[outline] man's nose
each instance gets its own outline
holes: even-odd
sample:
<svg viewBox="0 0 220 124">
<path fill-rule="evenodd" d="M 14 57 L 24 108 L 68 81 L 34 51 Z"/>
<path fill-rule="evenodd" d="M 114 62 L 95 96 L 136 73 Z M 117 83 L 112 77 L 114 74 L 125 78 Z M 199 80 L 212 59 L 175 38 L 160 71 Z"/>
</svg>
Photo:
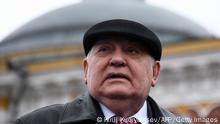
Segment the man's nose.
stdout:
<svg viewBox="0 0 220 124">
<path fill-rule="evenodd" d="M 113 66 L 117 66 L 117 67 L 121 66 L 125 66 L 126 65 L 126 61 L 124 57 L 122 52 L 118 50 L 117 52 L 116 50 L 112 56 L 111 60 L 110 61 L 110 65 Z"/>
</svg>

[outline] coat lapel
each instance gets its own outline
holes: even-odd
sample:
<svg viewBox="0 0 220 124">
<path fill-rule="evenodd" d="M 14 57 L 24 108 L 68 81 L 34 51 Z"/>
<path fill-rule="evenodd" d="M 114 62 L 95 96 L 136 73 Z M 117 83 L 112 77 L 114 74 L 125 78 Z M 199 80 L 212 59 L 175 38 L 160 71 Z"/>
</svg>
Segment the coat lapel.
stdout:
<svg viewBox="0 0 220 124">
<path fill-rule="evenodd" d="M 97 101 L 88 94 L 90 93 L 86 93 L 80 97 L 76 98 L 73 102 L 66 104 L 66 106 L 64 111 L 60 119 L 59 123 L 62 124 L 80 124 L 84 123 L 89 124 L 95 124 L 97 120 L 97 117 L 101 117 L 103 118 L 104 116 L 99 105 Z"/>
<path fill-rule="evenodd" d="M 153 124 L 157 123 L 164 124 L 168 124 L 169 122 L 165 120 L 164 119 L 166 118 L 164 114 L 162 113 L 161 109 L 155 101 L 149 96 L 148 95 L 147 101 L 148 111 L 147 109 L 148 114 L 148 118 L 149 124 Z"/>
<path fill-rule="evenodd" d="M 67 103 L 64 111 L 62 115 L 61 116 L 59 123 L 62 124 L 103 124 L 107 124 L 106 122 L 100 121 L 102 122 L 97 122 L 97 118 L 101 118 L 104 119 L 104 115 L 98 103 L 89 93 L 86 93 L 80 97 L 76 98 L 73 102 L 69 103 Z M 148 95 L 147 101 L 148 111 L 147 109 L 148 114 L 149 124 L 154 124 L 155 122 L 155 120 L 151 121 L 150 119 L 162 119 L 164 116 L 160 108 L 154 100 L 149 96 Z M 165 122 L 161 123 L 164 124 L 168 124 Z"/>
</svg>

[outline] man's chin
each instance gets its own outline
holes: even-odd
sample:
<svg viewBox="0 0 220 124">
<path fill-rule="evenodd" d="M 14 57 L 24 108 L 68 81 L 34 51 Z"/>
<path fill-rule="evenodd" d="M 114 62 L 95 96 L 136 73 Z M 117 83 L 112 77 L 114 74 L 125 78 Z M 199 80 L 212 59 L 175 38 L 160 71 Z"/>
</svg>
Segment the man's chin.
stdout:
<svg viewBox="0 0 220 124">
<path fill-rule="evenodd" d="M 103 93 L 103 96 L 108 98 L 111 99 L 126 99 L 131 97 L 132 96 L 131 93 L 127 92 L 129 91 L 122 92 L 124 91 L 110 91 L 112 92 L 107 92 Z"/>
</svg>

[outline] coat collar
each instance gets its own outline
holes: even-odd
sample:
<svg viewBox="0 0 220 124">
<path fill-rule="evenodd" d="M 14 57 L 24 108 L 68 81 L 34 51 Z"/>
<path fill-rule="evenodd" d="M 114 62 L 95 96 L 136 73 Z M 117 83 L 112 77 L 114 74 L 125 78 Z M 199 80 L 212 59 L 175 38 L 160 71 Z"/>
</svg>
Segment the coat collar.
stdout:
<svg viewBox="0 0 220 124">
<path fill-rule="evenodd" d="M 104 116 L 98 103 L 91 95 L 90 96 L 88 92 L 83 95 L 75 99 L 73 102 L 69 103 L 66 104 L 65 109 L 62 115 L 61 116 L 59 123 L 62 124 L 68 124 L 73 123 L 75 124 L 85 122 L 95 123 L 97 121 L 97 117 L 101 117 L 103 118 Z"/>
<path fill-rule="evenodd" d="M 62 114 L 59 122 L 61 124 L 70 124 L 89 123 L 87 124 L 92 123 L 94 124 L 97 123 L 97 118 L 100 118 L 104 119 L 104 115 L 97 101 L 96 101 L 88 92 L 83 95 L 77 98 L 72 102 L 66 104 L 65 109 Z M 148 114 L 148 118 L 160 118 L 166 116 L 166 115 L 157 104 L 150 96 L 148 96 L 147 101 L 148 111 L 147 109 Z M 103 121 L 102 123 L 104 123 Z M 166 124 L 165 122 L 164 124 Z"/>
</svg>

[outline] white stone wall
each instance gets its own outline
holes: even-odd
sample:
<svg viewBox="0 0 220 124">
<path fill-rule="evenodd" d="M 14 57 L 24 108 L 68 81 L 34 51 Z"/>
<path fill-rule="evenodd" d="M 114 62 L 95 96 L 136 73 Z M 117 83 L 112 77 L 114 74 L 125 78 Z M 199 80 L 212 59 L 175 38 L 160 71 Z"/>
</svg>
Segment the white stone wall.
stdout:
<svg viewBox="0 0 220 124">
<path fill-rule="evenodd" d="M 162 60 L 161 65 L 162 69 L 159 81 L 156 87 L 152 89 L 151 94 L 161 105 L 168 108 L 177 106 L 178 105 L 194 105 L 198 103 L 205 102 L 212 104 L 216 103 L 220 103 L 220 52 L 214 52 L 216 53 L 209 52 L 211 53 L 192 54 L 194 55 L 180 56 L 172 57 Z"/>
</svg>

